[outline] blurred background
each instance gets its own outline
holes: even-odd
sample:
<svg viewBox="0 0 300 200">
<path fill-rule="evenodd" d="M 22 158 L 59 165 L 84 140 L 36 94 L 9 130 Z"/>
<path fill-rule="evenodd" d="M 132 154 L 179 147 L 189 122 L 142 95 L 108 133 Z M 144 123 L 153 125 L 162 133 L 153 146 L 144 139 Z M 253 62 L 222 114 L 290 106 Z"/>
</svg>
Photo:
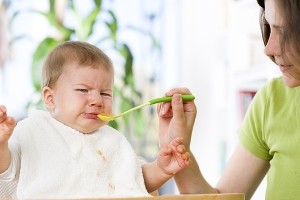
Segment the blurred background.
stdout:
<svg viewBox="0 0 300 200">
<path fill-rule="evenodd" d="M 193 134 L 192 149 L 207 181 L 215 185 L 235 145 L 237 138 L 236 131 L 250 102 L 257 90 L 271 78 L 279 75 L 277 69 L 264 54 L 259 25 L 259 8 L 255 0 L 125 0 L 85 0 L 0 0 L 0 103 L 7 106 L 9 114 L 20 120 L 26 116 L 30 109 L 44 109 L 41 101 L 39 80 L 42 61 L 50 50 L 63 40 L 80 40 L 89 42 L 99 47 L 111 57 L 116 68 L 115 87 L 115 114 L 156 97 L 163 96 L 166 91 L 174 87 L 188 87 L 195 96 L 198 113 Z M 133 145 L 137 153 L 149 161 L 155 159 L 158 148 L 156 106 L 151 106 L 131 114 L 110 124 L 124 133 Z M 161 188 L 160 194 L 178 194 L 173 180 L 171 180 Z M 264 199 L 265 180 L 256 193 L 253 199 Z"/>
</svg>

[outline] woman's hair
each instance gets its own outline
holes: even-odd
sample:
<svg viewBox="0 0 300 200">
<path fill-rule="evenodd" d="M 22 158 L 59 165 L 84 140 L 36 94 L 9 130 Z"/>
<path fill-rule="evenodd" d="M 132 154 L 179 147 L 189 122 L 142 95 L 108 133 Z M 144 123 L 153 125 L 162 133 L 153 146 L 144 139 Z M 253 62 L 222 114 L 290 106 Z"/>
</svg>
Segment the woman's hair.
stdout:
<svg viewBox="0 0 300 200">
<path fill-rule="evenodd" d="M 294 57 L 300 60 L 300 13 L 299 15 L 300 9 L 300 0 L 274 0 L 279 11 L 283 19 L 283 24 L 284 26 L 282 34 L 280 40 L 282 51 L 283 53 L 285 50 L 286 44 L 290 45 L 292 48 L 294 53 Z M 258 4 L 261 6 L 260 23 L 261 31 L 264 43 L 266 45 L 268 41 L 270 34 L 270 27 L 265 18 L 265 7 L 264 0 L 257 0 Z M 274 58 L 271 57 L 271 58 L 274 62 Z"/>
<path fill-rule="evenodd" d="M 111 60 L 105 53 L 95 46 L 85 42 L 75 41 L 67 41 L 63 42 L 51 51 L 47 57 L 44 63 L 42 71 L 42 87 L 46 86 L 50 87 L 54 85 L 61 74 L 65 66 L 69 64 L 74 63 L 78 64 L 84 67 L 88 66 L 93 68 L 104 67 L 108 71 L 114 73 L 113 65 Z"/>
</svg>

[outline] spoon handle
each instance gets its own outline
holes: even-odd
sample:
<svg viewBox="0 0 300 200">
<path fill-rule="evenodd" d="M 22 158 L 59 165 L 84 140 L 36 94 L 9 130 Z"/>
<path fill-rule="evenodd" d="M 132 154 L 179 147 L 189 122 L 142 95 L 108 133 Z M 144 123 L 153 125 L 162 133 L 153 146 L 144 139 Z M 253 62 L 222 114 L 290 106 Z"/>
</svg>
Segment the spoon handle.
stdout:
<svg viewBox="0 0 300 200">
<path fill-rule="evenodd" d="M 156 98 L 148 101 L 149 103 L 149 105 L 151 105 L 163 102 L 169 102 L 173 99 L 172 98 L 171 96 L 165 96 L 167 97 Z M 181 96 L 184 102 L 185 101 L 191 101 L 195 99 L 196 98 L 192 95 L 181 95 Z"/>
</svg>

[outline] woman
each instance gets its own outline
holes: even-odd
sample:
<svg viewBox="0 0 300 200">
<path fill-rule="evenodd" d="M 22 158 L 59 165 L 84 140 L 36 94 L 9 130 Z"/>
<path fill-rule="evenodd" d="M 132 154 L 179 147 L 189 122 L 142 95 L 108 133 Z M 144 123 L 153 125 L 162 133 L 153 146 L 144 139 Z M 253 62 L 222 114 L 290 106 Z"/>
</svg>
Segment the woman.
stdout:
<svg viewBox="0 0 300 200">
<path fill-rule="evenodd" d="M 246 199 L 250 199 L 265 176 L 267 175 L 267 186 L 265 198 L 270 200 L 283 199 L 299 199 L 300 195 L 300 103 L 300 17 L 300 0 L 257 0 L 262 9 L 261 16 L 261 29 L 265 46 L 265 54 L 273 60 L 277 65 L 283 76 L 274 79 L 258 91 L 250 106 L 242 124 L 239 130 L 239 137 L 240 141 L 226 167 L 219 181 L 215 187 L 211 186 L 204 178 L 195 159 L 191 154 L 191 165 L 176 175 L 175 179 L 181 193 L 245 193 Z M 184 135 L 186 141 L 186 147 L 189 147 L 189 142 L 191 138 L 191 134 Z M 161 140 L 165 139 L 166 144 L 168 137 L 172 138 L 176 135 L 165 135 L 161 134 Z M 166 112 L 165 109 L 161 110 L 161 120 L 163 121 Z M 176 92 L 170 91 L 169 96 Z"/>
</svg>

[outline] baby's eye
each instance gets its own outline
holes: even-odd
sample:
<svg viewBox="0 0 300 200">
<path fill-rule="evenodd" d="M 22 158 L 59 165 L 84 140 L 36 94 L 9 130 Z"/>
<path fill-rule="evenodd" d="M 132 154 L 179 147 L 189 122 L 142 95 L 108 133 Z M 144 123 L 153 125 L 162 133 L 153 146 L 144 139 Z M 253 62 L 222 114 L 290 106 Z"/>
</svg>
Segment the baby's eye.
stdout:
<svg viewBox="0 0 300 200">
<path fill-rule="evenodd" d="M 86 89 L 77 89 L 75 90 L 83 93 L 87 93 L 89 91 Z"/>
<path fill-rule="evenodd" d="M 111 94 L 109 93 L 100 93 L 101 96 L 111 96 Z"/>
</svg>

